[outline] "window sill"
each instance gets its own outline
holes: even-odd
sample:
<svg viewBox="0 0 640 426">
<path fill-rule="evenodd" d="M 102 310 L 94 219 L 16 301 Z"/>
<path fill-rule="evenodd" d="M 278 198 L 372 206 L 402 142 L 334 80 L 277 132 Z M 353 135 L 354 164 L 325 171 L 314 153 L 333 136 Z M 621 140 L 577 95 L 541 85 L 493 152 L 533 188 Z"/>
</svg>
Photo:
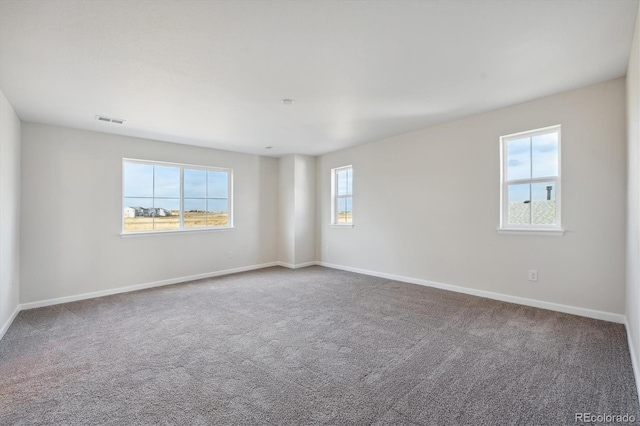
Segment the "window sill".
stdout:
<svg viewBox="0 0 640 426">
<path fill-rule="evenodd" d="M 178 230 L 150 231 L 130 232 L 121 232 L 120 234 L 121 238 L 142 237 L 155 236 L 173 234 L 183 234 L 204 233 L 225 231 L 229 231 L 235 229 L 235 227 L 222 227 L 220 228 L 201 228 L 185 230 L 186 229 Z"/>
<path fill-rule="evenodd" d="M 335 228 L 352 228 L 355 226 L 352 224 L 330 224 L 330 227 Z"/>
<path fill-rule="evenodd" d="M 563 236 L 565 229 L 546 229 L 512 228 L 498 228 L 497 231 L 500 234 L 523 235 L 530 235 L 553 236 Z"/>
</svg>

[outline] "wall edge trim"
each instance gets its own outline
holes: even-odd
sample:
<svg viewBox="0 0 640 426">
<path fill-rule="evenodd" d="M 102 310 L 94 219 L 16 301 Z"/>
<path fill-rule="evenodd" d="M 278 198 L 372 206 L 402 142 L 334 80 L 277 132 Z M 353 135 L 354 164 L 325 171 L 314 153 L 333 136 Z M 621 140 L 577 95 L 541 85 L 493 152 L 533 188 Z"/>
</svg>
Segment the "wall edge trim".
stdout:
<svg viewBox="0 0 640 426">
<path fill-rule="evenodd" d="M 287 262 L 278 261 L 276 265 L 284 267 L 291 269 L 296 269 L 303 268 L 311 266 L 318 265 L 318 261 L 313 261 L 296 264 L 287 263 Z"/>
<path fill-rule="evenodd" d="M 17 316 L 18 314 L 21 310 L 21 305 L 18 304 L 15 308 L 13 312 L 8 319 L 2 326 L 0 329 L 0 340 L 2 339 Z"/>
<path fill-rule="evenodd" d="M 441 289 L 511 303 L 554 311 L 623 324 L 625 323 L 625 315 L 572 306 L 509 295 L 464 287 L 455 285 L 436 282 L 410 277 L 368 270 L 323 262 L 317 262 L 318 265 L 331 268 L 398 281 Z"/>
<path fill-rule="evenodd" d="M 640 404 L 640 367 L 637 363 L 636 355 L 633 343 L 630 329 L 627 317 L 625 315 L 625 320 L 624 324 L 626 330 L 628 343 L 630 356 L 636 385 L 639 402 Z"/>
<path fill-rule="evenodd" d="M 79 294 L 75 295 L 24 303 L 20 305 L 20 310 L 25 310 L 77 301 L 136 291 L 151 288 L 181 283 L 195 280 L 226 275 L 270 267 L 274 266 L 278 266 L 278 262 L 270 262 L 259 264 L 236 268 L 180 277 L 139 284 L 111 289 Z"/>
</svg>

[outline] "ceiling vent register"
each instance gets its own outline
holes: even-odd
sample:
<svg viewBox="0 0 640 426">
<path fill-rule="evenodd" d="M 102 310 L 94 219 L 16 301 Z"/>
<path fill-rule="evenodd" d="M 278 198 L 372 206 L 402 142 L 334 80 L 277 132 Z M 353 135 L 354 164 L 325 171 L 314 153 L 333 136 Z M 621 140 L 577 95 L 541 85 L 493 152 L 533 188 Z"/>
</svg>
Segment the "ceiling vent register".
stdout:
<svg viewBox="0 0 640 426">
<path fill-rule="evenodd" d="M 108 117 L 104 116 L 96 115 L 96 120 L 104 122 L 112 123 L 117 124 L 124 124 L 126 120 L 122 119 Z"/>
</svg>

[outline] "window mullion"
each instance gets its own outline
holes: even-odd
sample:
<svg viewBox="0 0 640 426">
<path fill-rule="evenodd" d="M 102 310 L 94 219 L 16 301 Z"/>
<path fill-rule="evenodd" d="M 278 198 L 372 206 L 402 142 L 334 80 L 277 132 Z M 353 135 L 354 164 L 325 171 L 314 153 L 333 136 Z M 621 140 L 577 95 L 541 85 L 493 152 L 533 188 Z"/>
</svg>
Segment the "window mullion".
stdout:
<svg viewBox="0 0 640 426">
<path fill-rule="evenodd" d="M 155 208 L 155 177 L 156 167 L 157 166 L 153 165 L 152 182 L 152 196 L 153 194 L 152 201 L 152 208 L 156 209 Z M 152 219 L 152 230 L 155 230 L 155 214 L 153 214 Z"/>
<path fill-rule="evenodd" d="M 181 181 L 180 188 L 180 210 L 179 214 L 180 220 L 180 230 L 184 230 L 184 167 L 180 167 L 180 183 Z"/>
<path fill-rule="evenodd" d="M 509 185 L 526 184 L 531 182 L 533 180 L 529 178 L 524 178 L 526 179 L 519 179 L 509 180 L 505 180 L 505 182 L 508 186 Z"/>
<path fill-rule="evenodd" d="M 337 170 L 334 174 L 335 178 L 334 186 L 335 196 L 335 203 L 336 203 L 334 211 L 334 223 L 339 223 L 339 199 L 339 182 L 338 173 Z"/>
<path fill-rule="evenodd" d="M 534 184 L 537 183 L 542 183 L 552 181 L 556 182 L 558 181 L 558 177 L 556 176 L 546 176 L 548 177 L 543 177 L 531 179 L 530 178 L 529 182 Z"/>
<path fill-rule="evenodd" d="M 349 194 L 349 173 L 347 169 L 345 172 L 346 187 L 345 190 L 345 195 Z"/>
<path fill-rule="evenodd" d="M 208 171 L 205 171 L 205 220 L 205 227 L 208 226 L 208 211 L 209 213 L 208 204 L 208 193 L 209 195 L 208 188 Z"/>
<path fill-rule="evenodd" d="M 529 201 L 528 205 L 529 211 L 529 225 L 532 226 L 533 226 L 533 210 L 532 205 L 533 207 L 532 190 L 532 184 L 529 184 Z"/>
</svg>

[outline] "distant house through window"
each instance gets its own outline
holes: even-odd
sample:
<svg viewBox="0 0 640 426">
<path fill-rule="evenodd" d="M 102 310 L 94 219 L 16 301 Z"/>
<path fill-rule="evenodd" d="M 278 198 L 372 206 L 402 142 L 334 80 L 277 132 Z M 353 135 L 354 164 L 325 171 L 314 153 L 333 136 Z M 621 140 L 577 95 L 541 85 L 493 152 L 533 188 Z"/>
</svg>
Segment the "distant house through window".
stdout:
<svg viewBox="0 0 640 426">
<path fill-rule="evenodd" d="M 232 170 L 228 169 L 124 159 L 123 164 L 123 204 L 122 227 L 123 233 L 188 230 L 197 229 L 228 228 L 232 226 L 232 207 L 231 202 Z"/>
<path fill-rule="evenodd" d="M 332 225 L 353 225 L 353 170 L 351 165 L 338 168 L 332 169 Z"/>
<path fill-rule="evenodd" d="M 501 181 L 501 217 L 500 230 L 533 230 L 546 231 L 561 230 L 560 213 L 560 160 L 561 128 L 559 125 L 500 137 L 501 149 Z"/>
</svg>

